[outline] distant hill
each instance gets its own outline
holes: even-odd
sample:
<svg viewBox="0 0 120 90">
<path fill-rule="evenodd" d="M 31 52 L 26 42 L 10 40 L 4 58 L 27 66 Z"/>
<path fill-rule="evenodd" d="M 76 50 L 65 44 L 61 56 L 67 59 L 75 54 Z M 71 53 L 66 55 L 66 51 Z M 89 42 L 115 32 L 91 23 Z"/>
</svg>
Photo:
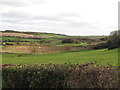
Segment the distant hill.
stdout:
<svg viewBox="0 0 120 90">
<path fill-rule="evenodd" d="M 3 32 L 1 33 L 0 31 L 0 35 L 4 36 L 2 37 L 7 37 L 5 36 L 10 37 L 15 37 L 28 38 L 49 38 L 46 36 L 42 36 L 31 34 L 18 33 L 8 32 Z"/>
<path fill-rule="evenodd" d="M 18 37 L 22 38 L 35 39 L 47 39 L 45 38 L 50 39 L 56 39 L 61 40 L 65 38 L 71 38 L 79 40 L 86 42 L 95 41 L 101 41 L 99 40 L 106 41 L 108 38 L 108 36 L 68 36 L 64 34 L 58 34 L 52 33 L 38 32 L 26 32 L 20 31 L 8 30 L 4 30 L 6 31 L 1 31 L 0 34 L 1 37 Z"/>
<path fill-rule="evenodd" d="M 7 30 L 0 32 L 0 36 L 7 37 L 15 37 L 28 38 L 62 38 L 67 37 L 69 36 L 61 34 L 49 33 L 35 32 L 23 32 L 11 30 Z"/>
</svg>

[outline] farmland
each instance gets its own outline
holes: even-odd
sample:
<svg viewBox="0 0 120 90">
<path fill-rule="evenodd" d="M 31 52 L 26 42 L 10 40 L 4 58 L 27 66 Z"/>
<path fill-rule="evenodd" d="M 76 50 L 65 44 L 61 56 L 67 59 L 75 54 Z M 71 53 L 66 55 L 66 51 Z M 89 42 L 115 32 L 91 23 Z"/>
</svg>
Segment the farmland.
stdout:
<svg viewBox="0 0 120 90">
<path fill-rule="evenodd" d="M 31 39 L 26 39 L 25 37 L 25 39 L 17 37 L 2 37 L 2 41 L 5 42 L 5 41 L 10 42 L 17 42 L 15 41 L 24 42 L 38 42 L 43 40 L 46 41 L 55 41 L 56 39 L 49 38 L 39 39 L 33 39 L 35 38 Z"/>
<path fill-rule="evenodd" d="M 109 2 L 106 0 L 60 0 L 1 0 L 0 3 L 1 7 L 0 12 L 1 20 L 0 35 L 0 86 L 1 90 L 8 89 L 36 89 L 57 89 L 76 89 L 80 90 L 83 88 L 87 89 L 91 88 L 96 89 L 101 88 L 101 90 L 107 89 L 120 90 L 120 64 L 119 60 L 120 48 L 120 22 L 116 23 L 117 19 L 120 19 L 120 14 L 116 15 L 118 11 L 120 12 L 120 2 L 117 0 L 109 0 Z M 115 17 L 118 16 L 118 18 Z"/>
<path fill-rule="evenodd" d="M 94 87 L 101 88 L 112 88 L 114 87 L 119 88 L 118 83 L 118 79 L 117 75 L 118 71 L 117 65 L 118 67 L 119 65 L 118 61 L 119 47 L 112 46 L 116 48 L 108 47 L 107 45 L 108 41 L 108 37 L 106 36 L 69 36 L 61 34 L 48 33 L 36 32 L 26 32 L 10 31 L 5 32 L 2 32 L 2 39 L 0 42 L 0 52 L 0 56 L 2 56 L 2 61 L 0 64 L 2 64 L 3 68 L 2 67 L 3 75 L 3 88 L 47 88 L 54 88 L 52 87 L 59 88 L 65 88 L 63 87 L 70 88 L 84 88 L 89 87 L 96 88 Z"/>
<path fill-rule="evenodd" d="M 97 50 L 93 49 L 93 46 L 100 43 L 105 43 L 107 39 L 107 37 L 105 36 L 70 36 L 59 34 L 49 33 L 31 32 L 22 32 L 14 31 L 10 32 L 6 31 L 5 32 L 1 32 L 2 36 L 2 51 L 0 52 L 3 52 L 2 57 L 3 58 L 2 61 L 3 64 L 33 64 L 52 63 L 58 64 L 71 63 L 75 63 L 82 64 L 88 62 L 95 61 L 100 64 L 103 65 L 111 64 L 113 65 L 117 65 L 118 61 L 117 63 L 118 58 L 117 53 L 118 53 L 117 49 L 109 50 L 106 49 L 108 48 L 103 49 L 99 49 Z"/>
<path fill-rule="evenodd" d="M 64 52 L 57 53 L 47 54 L 32 55 L 26 54 L 21 54 L 21 56 L 18 55 L 20 54 L 5 53 L 2 55 L 3 57 L 2 63 L 5 64 L 10 64 L 8 63 L 13 64 L 42 64 L 42 63 L 46 64 L 49 63 L 47 64 L 52 63 L 56 64 L 71 63 L 76 63 L 81 64 L 92 61 L 98 61 L 96 62 L 102 65 L 106 65 L 108 64 L 117 65 L 118 63 L 118 49 L 116 49 L 108 51 L 105 49 L 100 49 L 98 50 L 82 50 L 78 51 Z"/>
</svg>

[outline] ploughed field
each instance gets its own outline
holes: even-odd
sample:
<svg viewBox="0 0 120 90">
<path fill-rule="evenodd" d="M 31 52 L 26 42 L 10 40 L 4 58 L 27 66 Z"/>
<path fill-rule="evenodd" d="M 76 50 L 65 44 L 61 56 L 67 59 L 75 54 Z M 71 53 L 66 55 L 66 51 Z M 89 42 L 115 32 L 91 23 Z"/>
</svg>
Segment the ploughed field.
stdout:
<svg viewBox="0 0 120 90">
<path fill-rule="evenodd" d="M 113 49 L 109 50 L 105 49 L 99 49 L 97 50 L 82 50 L 76 51 L 62 52 L 54 53 L 40 54 L 32 55 L 28 54 L 24 54 L 10 53 L 3 53 L 2 56 L 2 64 L 47 64 L 51 63 L 58 64 L 70 63 L 77 64 L 75 63 L 82 64 L 88 62 L 92 62 L 96 61 L 97 63 L 101 65 L 105 65 L 110 64 L 114 66 L 118 66 L 118 53 L 119 53 L 118 49 Z"/>
</svg>

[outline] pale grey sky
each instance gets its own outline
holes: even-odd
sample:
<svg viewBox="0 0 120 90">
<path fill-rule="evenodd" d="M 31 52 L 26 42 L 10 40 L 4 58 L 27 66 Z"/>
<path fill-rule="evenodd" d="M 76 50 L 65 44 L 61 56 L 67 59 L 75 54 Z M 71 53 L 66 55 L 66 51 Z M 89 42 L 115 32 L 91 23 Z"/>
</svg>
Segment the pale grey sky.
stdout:
<svg viewBox="0 0 120 90">
<path fill-rule="evenodd" d="M 41 32 L 58 33 L 70 35 L 109 35 L 110 32 L 118 29 L 118 1 L 120 0 L 0 0 L 0 21 L 1 19 L 0 25 L 1 23 L 0 29 L 3 30 L 9 29 L 21 31 L 34 31 Z"/>
</svg>

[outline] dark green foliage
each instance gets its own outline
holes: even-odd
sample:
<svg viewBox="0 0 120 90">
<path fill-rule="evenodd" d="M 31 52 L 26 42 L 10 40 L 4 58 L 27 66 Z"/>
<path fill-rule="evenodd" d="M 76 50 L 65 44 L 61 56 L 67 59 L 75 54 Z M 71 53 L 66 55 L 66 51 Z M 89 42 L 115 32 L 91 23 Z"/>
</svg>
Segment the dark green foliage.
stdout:
<svg viewBox="0 0 120 90">
<path fill-rule="evenodd" d="M 82 42 L 93 42 L 106 41 L 108 40 L 108 37 L 106 36 L 72 36 L 70 37 L 76 38 L 76 39 L 81 41 Z"/>
<path fill-rule="evenodd" d="M 94 49 L 100 49 L 107 48 L 108 47 L 106 43 L 101 43 L 96 45 L 95 44 Z"/>
<path fill-rule="evenodd" d="M 108 49 L 111 49 L 120 47 L 120 30 L 116 31 L 114 31 L 110 33 L 109 40 L 107 41 Z"/>
<path fill-rule="evenodd" d="M 62 41 L 62 43 L 80 43 L 80 40 L 78 40 L 74 38 L 64 38 Z"/>
<path fill-rule="evenodd" d="M 108 37 L 103 37 L 105 38 L 100 38 L 101 41 L 107 41 L 108 39 Z"/>
<path fill-rule="evenodd" d="M 14 33 L 18 33 L 19 31 L 10 30 L 6 30 L 1 32 L 7 32 Z"/>
<path fill-rule="evenodd" d="M 15 65 L 7 64 L 3 65 L 3 84 L 3 88 L 119 88 L 118 85 L 118 71 L 116 67 L 108 66 L 105 67 L 97 65 L 91 62 L 92 63 L 81 64 L 83 65 L 75 64 L 67 64 L 67 63 L 63 65 L 51 64 L 32 65 Z"/>
<path fill-rule="evenodd" d="M 95 50 L 96 49 L 108 48 L 108 51 L 110 49 L 119 48 L 120 46 L 120 30 L 116 31 L 111 32 L 109 38 L 108 36 L 108 41 L 106 36 L 106 38 L 101 38 L 101 41 L 106 41 L 107 39 L 107 42 L 105 43 L 101 43 L 94 46 Z"/>
</svg>

